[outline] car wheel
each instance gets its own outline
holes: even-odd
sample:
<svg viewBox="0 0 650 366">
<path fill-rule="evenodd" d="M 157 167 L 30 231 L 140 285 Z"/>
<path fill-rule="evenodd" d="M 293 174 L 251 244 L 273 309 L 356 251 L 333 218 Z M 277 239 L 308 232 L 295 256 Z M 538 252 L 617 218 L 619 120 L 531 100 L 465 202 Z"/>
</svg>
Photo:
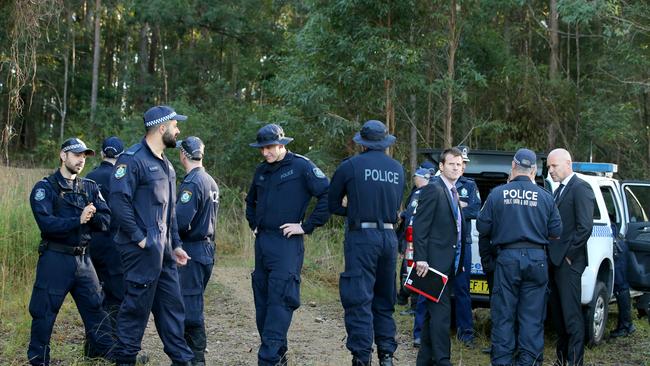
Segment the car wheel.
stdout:
<svg viewBox="0 0 650 366">
<path fill-rule="evenodd" d="M 586 330 L 585 339 L 586 343 L 591 346 L 601 343 L 604 337 L 607 322 L 609 302 L 607 287 L 601 280 L 595 284 L 594 296 L 591 302 L 586 309 L 585 316 L 585 326 Z"/>
</svg>

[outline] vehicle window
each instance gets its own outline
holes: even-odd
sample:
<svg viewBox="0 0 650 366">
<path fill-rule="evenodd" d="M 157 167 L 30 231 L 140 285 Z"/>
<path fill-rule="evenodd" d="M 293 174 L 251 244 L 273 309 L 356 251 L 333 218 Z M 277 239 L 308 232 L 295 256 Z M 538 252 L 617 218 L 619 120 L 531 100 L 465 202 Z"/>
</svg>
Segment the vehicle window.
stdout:
<svg viewBox="0 0 650 366">
<path fill-rule="evenodd" d="M 609 218 L 612 223 L 615 223 L 617 228 L 621 228 L 621 215 L 617 206 L 614 194 L 612 187 L 606 186 L 599 187 L 600 188 L 605 204 Z"/>
<path fill-rule="evenodd" d="M 648 214 L 648 210 L 650 207 L 650 186 L 634 186 L 626 185 L 624 189 L 626 202 L 627 204 L 630 222 L 643 222 L 650 221 Z"/>
</svg>

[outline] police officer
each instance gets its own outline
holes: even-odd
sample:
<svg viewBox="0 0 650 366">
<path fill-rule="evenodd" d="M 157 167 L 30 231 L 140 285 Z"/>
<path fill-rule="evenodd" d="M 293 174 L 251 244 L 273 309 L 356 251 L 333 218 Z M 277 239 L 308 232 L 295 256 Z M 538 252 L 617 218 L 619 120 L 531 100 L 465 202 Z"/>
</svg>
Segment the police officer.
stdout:
<svg viewBox="0 0 650 366">
<path fill-rule="evenodd" d="M 406 201 L 406 208 L 400 214 L 400 223 L 397 234 L 399 240 L 398 245 L 398 252 L 402 255 L 402 260 L 400 272 L 400 286 L 397 295 L 397 301 L 398 305 L 407 305 L 410 297 L 411 302 L 409 310 L 400 312 L 400 315 L 414 315 L 418 294 L 412 293 L 404 287 L 404 282 L 408 273 L 407 260 L 405 253 L 408 245 L 406 241 L 406 232 L 416 207 L 419 194 L 420 188 L 429 183 L 433 173 L 428 168 L 424 168 L 421 164 L 416 170 L 413 176 L 413 187 Z"/>
<path fill-rule="evenodd" d="M 275 124 L 268 124 L 259 129 L 255 143 L 249 145 L 259 149 L 265 160 L 256 169 L 246 200 L 246 217 L 250 227 L 256 235 L 255 246 L 255 268 L 252 274 L 252 284 L 256 313 L 256 321 L 261 340 L 258 356 L 258 365 L 286 365 L 287 335 L 293 313 L 300 305 L 300 276 L 304 255 L 303 235 L 312 233 L 315 228 L 324 224 L 330 218 L 327 209 L 328 179 L 318 167 L 305 157 L 288 151 L 285 146 L 294 139 L 285 136 L 282 128 Z M 310 216 L 304 220 L 306 210 L 312 196 L 317 198 L 316 205 Z"/>
<path fill-rule="evenodd" d="M 632 321 L 631 312 L 631 299 L 629 289 L 629 284 L 627 280 L 627 260 L 629 253 L 629 248 L 626 241 L 620 234 L 614 218 L 610 215 L 612 231 L 614 238 L 614 262 L 615 266 L 614 289 L 614 293 L 616 300 L 618 309 L 617 326 L 610 334 L 611 338 L 626 337 L 635 332 L 636 329 Z"/>
<path fill-rule="evenodd" d="M 184 310 L 179 283 L 177 265 L 185 265 L 189 257 L 182 247 L 178 233 L 175 209 L 176 193 L 176 174 L 163 149 L 176 147 L 177 121 L 185 121 L 187 117 L 176 113 L 170 106 L 155 106 L 146 111 L 144 115 L 146 134 L 140 143 L 134 145 L 118 158 L 110 183 L 110 201 L 112 209 L 120 214 L 115 216 L 117 230 L 114 239 L 118 246 L 124 270 L 125 286 L 125 296 L 118 313 L 116 334 L 117 340 L 115 355 L 118 365 L 134 365 L 150 313 L 154 314 L 155 324 L 164 346 L 164 350 L 175 365 L 189 365 L 194 356 L 184 340 Z"/>
<path fill-rule="evenodd" d="M 519 149 L 513 159 L 512 165 L 511 182 L 493 189 L 479 215 L 477 227 L 481 235 L 490 241 L 492 245 L 498 247 L 493 289 L 490 303 L 492 324 L 491 340 L 492 344 L 491 365 L 542 365 L 544 344 L 544 320 L 546 312 L 547 286 L 549 278 L 546 251 L 551 239 L 558 238 L 562 230 L 562 224 L 558 210 L 550 193 L 533 182 L 536 172 L 536 154 L 529 149 Z M 516 343 L 518 348 L 517 360 L 513 360 Z M 516 326 L 518 330 L 517 341 L 514 337 Z"/>
<path fill-rule="evenodd" d="M 342 162 L 335 171 L 330 188 L 329 207 L 331 213 L 347 217 L 344 244 L 345 272 L 341 273 L 339 287 L 341 299 L 345 314 L 345 325 L 348 336 L 346 345 L 353 355 L 352 365 L 370 365 L 373 341 L 377 344 L 380 366 L 391 366 L 393 355 L 397 347 L 395 336 L 396 326 L 392 316 L 396 298 L 395 274 L 397 246 L 397 238 L 394 229 L 404 190 L 404 170 L 400 163 L 390 158 L 384 151 L 397 140 L 394 136 L 389 134 L 385 125 L 375 119 L 366 122 L 352 140 L 363 147 L 363 152 Z"/>
<path fill-rule="evenodd" d="M 90 247 L 90 255 L 98 277 L 102 285 L 104 296 L 103 307 L 108 313 L 114 326 L 116 316 L 120 305 L 123 299 L 124 288 L 123 281 L 123 271 L 119 253 L 110 232 L 93 232 Z M 89 173 L 86 178 L 94 180 L 98 185 L 103 197 L 108 199 L 109 195 L 109 184 L 115 162 L 124 149 L 123 142 L 117 137 L 113 136 L 105 139 L 102 144 L 102 152 L 101 150 L 102 163 Z M 114 220 L 111 220 L 111 232 L 115 232 Z"/>
<path fill-rule="evenodd" d="M 414 173 L 413 179 L 415 188 L 407 202 L 407 206 L 401 215 L 403 218 L 404 226 L 407 228 L 413 224 L 412 219 L 417 209 L 419 198 L 420 198 L 421 188 L 429 184 L 432 174 L 430 169 L 421 166 Z M 411 307 L 414 315 L 413 338 L 413 343 L 414 347 L 419 347 L 421 342 L 421 332 L 424 316 L 425 309 L 423 305 L 416 309 L 420 295 L 416 294 L 408 294 L 408 290 L 404 288 L 404 284 L 408 271 L 406 257 L 402 264 L 402 271 L 400 280 L 400 292 L 405 291 L 411 298 Z M 400 238 L 401 242 L 405 238 Z M 406 244 L 400 244 L 406 246 Z"/>
<path fill-rule="evenodd" d="M 93 357 L 101 356 L 110 358 L 109 351 L 113 344 L 110 323 L 105 321 L 107 315 L 102 309 L 102 298 L 101 287 L 87 249 L 93 232 L 107 232 L 110 224 L 110 211 L 95 181 L 78 177 L 85 164 L 86 157 L 95 155 L 94 151 L 86 147 L 85 143 L 77 138 L 70 138 L 61 145 L 60 156 L 61 167 L 51 175 L 36 183 L 30 195 L 30 203 L 36 221 L 41 232 L 40 256 L 37 264 L 35 281 L 29 307 L 32 320 L 28 356 L 29 363 L 33 365 L 50 365 L 50 339 L 54 323 L 59 310 L 67 294 L 71 293 L 84 324 L 87 344 L 85 348 L 86 356 Z"/>
<path fill-rule="evenodd" d="M 472 239 L 471 234 L 471 230 L 463 230 L 466 235 L 463 262 L 464 271 L 459 272 L 454 281 L 453 286 L 455 298 L 455 315 L 457 334 L 457 338 L 464 344 L 469 347 L 474 347 L 474 340 L 473 319 L 471 302 L 471 298 L 469 290 L 472 261 L 471 250 Z M 471 220 L 477 218 L 481 205 L 480 193 L 474 180 L 461 175 L 456 182 L 456 188 L 458 192 L 460 204 L 465 222 L 465 227 L 471 228 Z M 463 167 L 462 172 L 464 175 L 467 164 L 470 160 L 468 156 L 470 149 L 466 146 L 457 146 L 462 153 Z"/>
<path fill-rule="evenodd" d="M 194 357 L 192 361 L 194 365 L 205 365 L 206 336 L 203 311 L 204 307 L 203 295 L 211 275 L 214 262 L 216 222 L 219 204 L 219 190 L 215 181 L 205 170 L 202 163 L 204 152 L 204 143 L 197 137 L 191 136 L 177 143 L 180 150 L 180 160 L 187 174 L 180 185 L 176 210 L 179 234 L 183 243 L 183 247 L 191 258 L 187 265 L 179 268 L 179 274 L 182 294 L 185 307 L 185 340 L 194 353 Z"/>
</svg>

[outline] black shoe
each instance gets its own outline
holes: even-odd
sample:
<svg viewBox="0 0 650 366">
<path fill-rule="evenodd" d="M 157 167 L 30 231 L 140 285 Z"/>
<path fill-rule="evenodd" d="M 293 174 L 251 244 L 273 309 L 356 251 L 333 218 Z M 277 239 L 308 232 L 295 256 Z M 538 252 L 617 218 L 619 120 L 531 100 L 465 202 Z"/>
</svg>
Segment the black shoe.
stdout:
<svg viewBox="0 0 650 366">
<path fill-rule="evenodd" d="M 489 346 L 485 348 L 481 349 L 481 352 L 485 354 L 491 354 L 492 347 L 490 346 L 492 345 Z"/>
<path fill-rule="evenodd" d="M 382 366 L 393 366 L 393 356 L 390 354 L 380 354 L 379 357 L 379 365 Z"/>
<path fill-rule="evenodd" d="M 421 344 L 421 338 L 415 338 L 413 342 L 413 347 L 415 348 L 419 348 Z"/>
<path fill-rule="evenodd" d="M 354 357 L 353 356 L 352 362 L 352 366 L 371 366 L 371 362 L 373 361 L 367 361 L 369 362 L 365 363 L 359 360 L 358 358 Z"/>
<path fill-rule="evenodd" d="M 633 324 L 630 324 L 630 326 L 617 328 L 614 331 L 610 332 L 610 337 L 613 338 L 622 337 L 626 337 L 630 335 L 635 332 L 636 328 Z"/>
<path fill-rule="evenodd" d="M 137 354 L 136 359 L 136 363 L 139 364 L 143 365 L 147 364 L 150 360 L 150 359 L 146 351 L 142 350 Z"/>
</svg>

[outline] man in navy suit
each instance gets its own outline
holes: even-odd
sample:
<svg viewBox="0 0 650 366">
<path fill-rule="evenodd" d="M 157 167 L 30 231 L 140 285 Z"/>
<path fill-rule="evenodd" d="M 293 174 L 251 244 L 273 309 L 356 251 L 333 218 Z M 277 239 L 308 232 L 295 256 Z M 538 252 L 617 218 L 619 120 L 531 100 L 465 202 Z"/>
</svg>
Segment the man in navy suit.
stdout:
<svg viewBox="0 0 650 366">
<path fill-rule="evenodd" d="M 414 258 L 418 275 L 425 276 L 430 266 L 447 275 L 453 283 L 454 276 L 462 270 L 463 244 L 466 237 L 463 233 L 464 222 L 458 193 L 455 185 L 462 172 L 463 159 L 461 151 L 456 148 L 443 150 L 439 163 L 440 177 L 430 184 L 422 188 L 418 208 L 413 220 Z M 449 335 L 451 313 L 450 288 L 446 288 L 438 303 L 426 300 L 426 310 L 421 339 L 421 344 L 416 363 L 419 366 L 451 366 L 450 357 L 450 349 L 451 345 Z"/>
<path fill-rule="evenodd" d="M 553 195 L 561 216 L 563 228 L 560 238 L 551 242 L 549 249 L 549 256 L 551 261 L 549 286 L 551 291 L 549 302 L 552 316 L 558 335 L 556 350 L 557 359 L 560 365 L 580 366 L 583 364 L 585 327 L 581 307 L 581 276 L 588 263 L 586 244 L 592 232 L 594 204 L 595 199 L 594 194 L 589 184 L 575 175 L 572 169 L 572 159 L 570 153 L 564 149 L 555 149 L 548 155 L 547 162 L 548 170 L 553 181 L 561 183 Z"/>
</svg>

